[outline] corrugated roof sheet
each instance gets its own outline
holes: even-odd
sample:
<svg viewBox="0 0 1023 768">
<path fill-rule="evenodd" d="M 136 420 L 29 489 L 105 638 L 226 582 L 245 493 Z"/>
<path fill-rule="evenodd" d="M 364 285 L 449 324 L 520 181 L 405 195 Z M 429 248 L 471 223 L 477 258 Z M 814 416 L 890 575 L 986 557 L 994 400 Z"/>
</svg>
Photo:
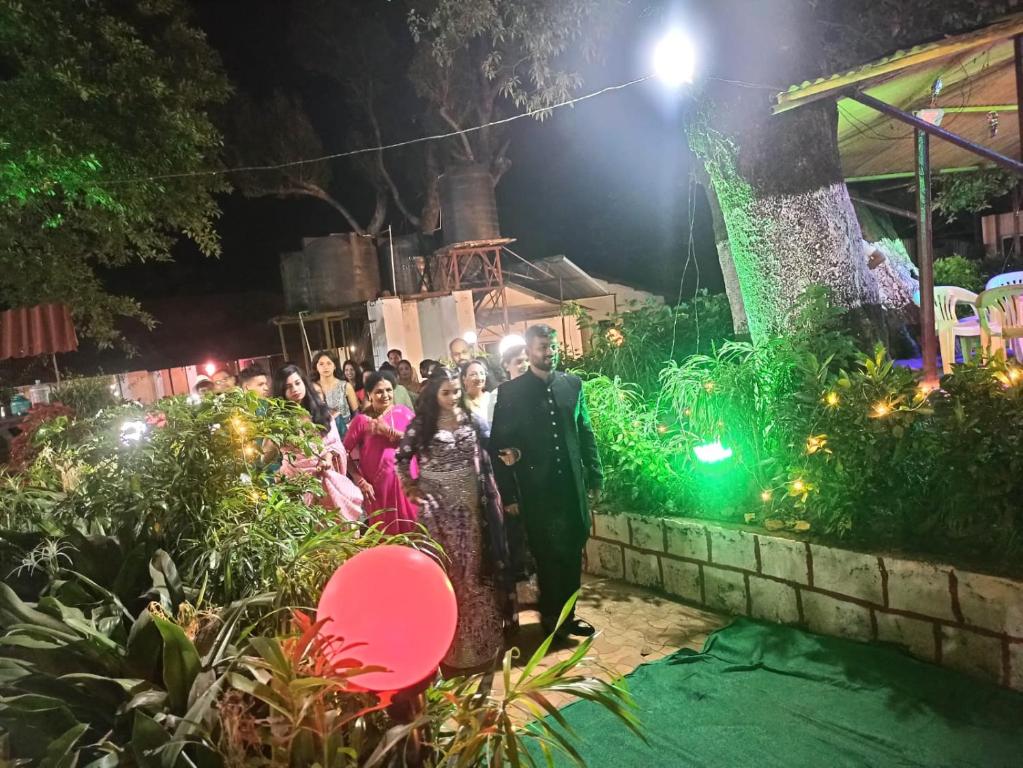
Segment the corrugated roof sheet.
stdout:
<svg viewBox="0 0 1023 768">
<path fill-rule="evenodd" d="M 798 84 L 792 85 L 776 97 L 778 105 L 774 111 L 779 112 L 830 96 L 851 85 L 863 85 L 877 78 L 888 76 L 918 65 L 929 63 L 1007 40 L 1023 32 L 1023 12 L 1009 16 L 997 23 L 973 31 L 918 45 L 911 48 L 897 51 L 887 56 L 853 69 Z"/>
<path fill-rule="evenodd" d="M 507 278 L 518 285 L 541 294 L 555 301 L 563 300 L 568 301 L 607 295 L 608 291 L 605 284 L 590 275 L 564 255 L 558 255 L 537 260 L 530 263 L 533 268 L 519 267 L 506 273 Z"/>
<path fill-rule="evenodd" d="M 12 309 L 0 313 L 0 359 L 23 358 L 75 351 L 78 347 L 78 342 L 68 306 L 60 304 L 45 304 Z"/>
<path fill-rule="evenodd" d="M 849 89 L 861 90 L 908 113 L 931 107 L 946 110 L 941 126 L 977 144 L 1014 158 L 1020 155 L 1019 131 L 1015 111 L 1017 102 L 1014 73 L 1013 36 L 1023 33 L 1023 14 L 1018 14 L 979 30 L 910 48 L 850 71 L 795 86 L 778 96 L 777 113 L 823 99 L 838 97 L 838 143 L 845 179 L 855 181 L 882 178 L 912 177 L 915 166 L 914 130 L 895 118 L 882 114 L 841 95 Z M 966 150 L 941 140 L 931 142 L 931 167 L 934 172 L 975 168 L 985 161 Z M 933 95 L 934 85 L 939 78 L 943 83 L 939 94 Z M 993 106 L 996 116 L 993 123 L 988 114 Z"/>
</svg>

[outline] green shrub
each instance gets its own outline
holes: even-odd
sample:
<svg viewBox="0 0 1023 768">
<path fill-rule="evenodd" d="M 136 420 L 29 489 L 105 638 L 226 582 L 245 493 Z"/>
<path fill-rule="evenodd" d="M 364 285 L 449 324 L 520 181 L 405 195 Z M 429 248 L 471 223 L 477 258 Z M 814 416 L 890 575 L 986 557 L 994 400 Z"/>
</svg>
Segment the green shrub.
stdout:
<svg viewBox="0 0 1023 768">
<path fill-rule="evenodd" d="M 901 548 L 948 558 L 968 558 L 983 569 L 1016 569 L 1023 550 L 1023 507 L 1019 506 L 1023 485 L 1023 369 L 999 360 L 987 367 L 963 366 L 943 379 L 940 391 L 923 393 L 912 370 L 896 366 L 882 347 L 867 355 L 856 352 L 852 338 L 840 331 L 841 317 L 816 290 L 805 298 L 789 335 L 760 345 L 725 341 L 711 353 L 667 364 L 660 373 L 660 389 L 643 397 L 634 387 L 591 372 L 585 384 L 598 440 L 606 466 L 608 496 L 638 511 L 757 522 L 771 529 L 809 531 L 826 539 L 844 539 L 878 549 Z M 693 448 L 717 441 L 732 452 L 730 458 L 713 465 L 699 463 Z"/>
<path fill-rule="evenodd" d="M 103 409 L 116 405 L 120 400 L 114 394 L 110 387 L 110 377 L 97 376 L 86 378 L 68 378 L 51 390 L 51 402 L 61 403 L 74 410 L 77 415 L 85 418 L 93 416 Z"/>
<path fill-rule="evenodd" d="M 983 290 L 985 282 L 981 274 L 980 268 L 976 263 L 958 255 L 954 255 L 936 259 L 933 266 L 934 276 L 934 285 L 939 286 L 954 286 L 975 292 Z"/>
<path fill-rule="evenodd" d="M 723 294 L 710 295 L 702 291 L 691 302 L 684 302 L 673 308 L 656 302 L 639 303 L 631 302 L 607 321 L 596 323 L 582 308 L 578 309 L 580 327 L 590 335 L 590 350 L 581 357 L 567 362 L 570 367 L 591 371 L 632 383 L 645 393 L 657 391 L 659 371 L 670 360 L 680 361 L 695 353 L 712 349 L 713 345 L 732 336 L 732 321 L 727 297 Z"/>
</svg>

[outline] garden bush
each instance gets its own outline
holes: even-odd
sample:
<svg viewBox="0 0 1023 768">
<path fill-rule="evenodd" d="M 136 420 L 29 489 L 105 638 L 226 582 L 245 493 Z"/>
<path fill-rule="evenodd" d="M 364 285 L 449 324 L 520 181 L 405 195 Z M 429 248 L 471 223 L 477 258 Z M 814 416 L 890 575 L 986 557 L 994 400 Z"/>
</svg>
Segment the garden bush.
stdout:
<svg viewBox="0 0 1023 768">
<path fill-rule="evenodd" d="M 576 309 L 581 329 L 590 336 L 590 348 L 582 357 L 566 362 L 570 367 L 599 372 L 612 379 L 619 378 L 636 386 L 642 394 L 656 391 L 660 370 L 667 360 L 681 361 L 693 354 L 711 350 L 716 342 L 732 337 L 732 321 L 727 297 L 723 294 L 710 295 L 702 291 L 689 302 L 683 302 L 674 307 L 654 302 L 630 302 L 608 320 L 596 322 L 581 308 Z"/>
<path fill-rule="evenodd" d="M 842 328 L 842 317 L 819 291 L 812 291 L 794 313 L 791 334 L 759 345 L 734 341 L 720 342 L 712 353 L 663 363 L 658 390 L 644 394 L 622 377 L 612 379 L 599 369 L 584 371 L 594 426 L 605 464 L 608 501 L 635 511 L 753 523 L 881 550 L 899 549 L 949 559 L 966 559 L 975 567 L 997 571 L 1018 571 L 1023 547 L 1023 457 L 1023 369 L 1002 359 L 985 366 L 960 366 L 932 393 L 921 389 L 914 371 L 896 366 L 882 347 L 863 354 Z M 694 449 L 708 444 L 732 451 L 730 457 L 716 463 L 700 463 Z"/>
<path fill-rule="evenodd" d="M 933 266 L 934 286 L 954 286 L 975 292 L 983 290 L 985 282 L 978 264 L 958 255 L 954 255 L 936 259 Z"/>
</svg>

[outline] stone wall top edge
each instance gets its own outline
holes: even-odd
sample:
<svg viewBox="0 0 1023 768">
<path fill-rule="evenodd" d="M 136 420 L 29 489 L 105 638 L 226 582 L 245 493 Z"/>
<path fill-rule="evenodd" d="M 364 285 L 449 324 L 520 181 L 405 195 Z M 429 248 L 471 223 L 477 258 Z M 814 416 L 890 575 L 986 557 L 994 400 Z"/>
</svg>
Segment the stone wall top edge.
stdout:
<svg viewBox="0 0 1023 768">
<path fill-rule="evenodd" d="M 740 531 L 768 539 L 778 539 L 809 544 L 813 547 L 821 547 L 883 558 L 887 562 L 921 563 L 943 571 L 951 571 L 961 578 L 980 578 L 1002 582 L 1008 585 L 1023 585 L 1023 578 L 1016 579 L 1003 575 L 984 572 L 961 566 L 942 560 L 900 552 L 884 551 L 872 551 L 859 548 L 842 546 L 832 542 L 824 543 L 802 536 L 784 531 L 768 531 L 759 527 L 730 522 L 682 516 L 649 515 L 623 510 L 594 510 L 591 514 L 615 517 L 622 516 L 632 519 L 677 523 L 712 530 L 717 529 L 733 531 Z"/>
</svg>

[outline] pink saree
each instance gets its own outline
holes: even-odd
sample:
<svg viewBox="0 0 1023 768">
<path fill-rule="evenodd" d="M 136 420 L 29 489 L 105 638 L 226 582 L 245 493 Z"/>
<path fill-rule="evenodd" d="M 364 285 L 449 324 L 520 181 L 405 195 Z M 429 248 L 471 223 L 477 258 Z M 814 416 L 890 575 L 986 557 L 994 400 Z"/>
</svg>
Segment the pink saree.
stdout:
<svg viewBox="0 0 1023 768">
<path fill-rule="evenodd" d="M 350 454 L 358 451 L 359 467 L 364 477 L 373 487 L 376 500 L 364 499 L 363 506 L 368 524 L 380 523 L 384 531 L 391 534 L 407 533 L 416 529 L 418 510 L 404 495 L 395 465 L 395 453 L 399 441 L 372 433 L 373 420 L 361 412 L 354 417 L 344 438 L 344 446 Z M 386 424 L 403 433 L 414 417 L 413 412 L 405 406 L 395 405 L 380 418 Z"/>
</svg>

